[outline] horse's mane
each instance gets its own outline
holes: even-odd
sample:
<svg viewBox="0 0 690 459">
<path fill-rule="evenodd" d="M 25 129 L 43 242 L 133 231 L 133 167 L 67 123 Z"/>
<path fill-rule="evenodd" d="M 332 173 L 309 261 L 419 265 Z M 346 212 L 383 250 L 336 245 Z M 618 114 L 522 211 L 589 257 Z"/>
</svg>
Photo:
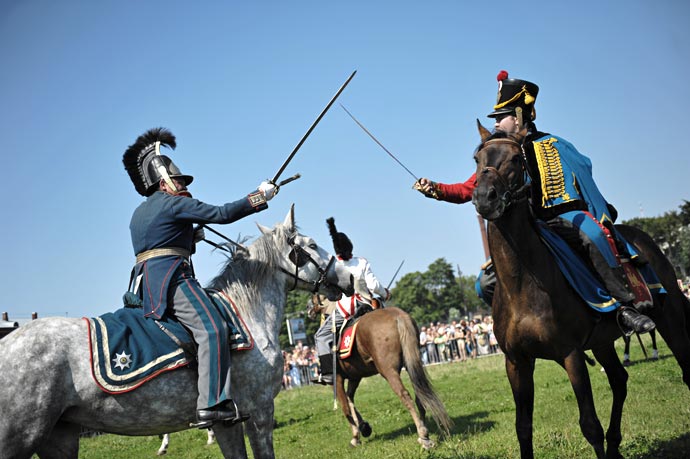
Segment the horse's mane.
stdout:
<svg viewBox="0 0 690 459">
<path fill-rule="evenodd" d="M 219 274 L 210 281 L 208 285 L 212 289 L 224 291 L 235 301 L 238 306 L 243 305 L 252 306 L 262 304 L 261 293 L 268 283 L 275 281 L 274 271 L 280 266 L 281 249 L 276 242 L 282 241 L 286 243 L 296 230 L 291 230 L 281 223 L 269 232 L 264 233 L 251 244 L 245 247 L 235 246 L 229 258 L 221 269 Z"/>
</svg>

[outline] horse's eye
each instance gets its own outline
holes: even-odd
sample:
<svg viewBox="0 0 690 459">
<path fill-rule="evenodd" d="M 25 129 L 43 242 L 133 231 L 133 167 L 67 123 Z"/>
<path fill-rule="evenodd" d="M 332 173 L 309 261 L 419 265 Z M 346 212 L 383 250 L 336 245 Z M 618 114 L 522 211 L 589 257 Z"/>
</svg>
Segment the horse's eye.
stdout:
<svg viewBox="0 0 690 459">
<path fill-rule="evenodd" d="M 316 243 L 312 243 L 308 245 L 309 248 L 313 250 L 317 250 L 318 246 Z"/>
</svg>

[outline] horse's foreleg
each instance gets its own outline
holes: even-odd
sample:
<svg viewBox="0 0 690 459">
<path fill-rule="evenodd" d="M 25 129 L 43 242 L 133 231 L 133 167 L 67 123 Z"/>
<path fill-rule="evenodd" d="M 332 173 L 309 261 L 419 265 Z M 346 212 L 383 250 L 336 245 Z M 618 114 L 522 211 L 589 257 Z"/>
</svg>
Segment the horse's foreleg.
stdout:
<svg viewBox="0 0 690 459">
<path fill-rule="evenodd" d="M 248 421 L 243 424 L 246 432 L 255 458 L 264 458 L 271 459 L 275 457 L 275 453 L 273 445 L 274 413 L 274 409 L 273 400 L 263 402 L 261 405 L 265 407 L 263 410 L 256 410 L 252 413 L 252 417 Z"/>
<path fill-rule="evenodd" d="M 534 366 L 534 359 L 527 359 L 518 363 L 506 358 L 506 370 L 513 395 L 516 408 L 516 432 L 520 447 L 521 459 L 533 459 L 533 419 L 534 397 L 534 384 L 533 380 Z"/>
<path fill-rule="evenodd" d="M 64 422 L 58 422 L 52 430 L 49 436 L 36 451 L 37 455 L 42 459 L 74 459 L 78 458 L 80 426 L 75 424 Z"/>
<path fill-rule="evenodd" d="M 594 449 L 598 459 L 605 459 L 604 436 L 603 429 L 596 413 L 589 374 L 587 369 L 583 351 L 579 349 L 575 349 L 565 358 L 562 364 L 566 371 L 570 380 L 577 400 L 579 411 L 579 422 L 582 433 Z"/>
<path fill-rule="evenodd" d="M 623 407 L 627 394 L 627 383 L 628 375 L 617 355 L 612 342 L 611 345 L 604 348 L 593 350 L 595 357 L 604 368 L 612 391 L 613 398 L 609 426 L 606 433 L 607 449 L 606 458 L 621 458 L 619 450 L 622 438 L 621 431 L 621 422 Z"/>
<path fill-rule="evenodd" d="M 336 397 L 343 413 L 349 424 L 351 429 L 352 437 L 350 443 L 352 447 L 360 446 L 361 442 L 360 437 L 361 433 L 360 429 L 365 423 L 356 408 L 354 402 L 354 395 L 358 387 L 361 380 L 357 379 L 349 380 L 347 391 L 345 390 L 344 379 L 339 375 L 336 376 Z M 364 435 L 369 437 L 370 431 L 366 431 L 367 435 Z"/>
<path fill-rule="evenodd" d="M 217 442 L 224 457 L 228 457 L 240 459 L 248 459 L 244 436 L 243 424 L 236 424 L 232 426 L 225 425 L 222 423 L 216 423 L 213 427 L 216 439 Z"/>
</svg>

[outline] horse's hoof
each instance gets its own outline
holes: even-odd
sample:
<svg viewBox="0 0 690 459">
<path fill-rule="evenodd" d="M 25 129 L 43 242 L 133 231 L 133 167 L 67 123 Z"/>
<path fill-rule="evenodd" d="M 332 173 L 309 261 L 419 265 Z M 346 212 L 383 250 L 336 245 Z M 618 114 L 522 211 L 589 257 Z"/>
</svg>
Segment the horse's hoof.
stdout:
<svg viewBox="0 0 690 459">
<path fill-rule="evenodd" d="M 362 422 L 359 426 L 359 430 L 363 437 L 367 438 L 371 435 L 372 431 L 372 429 L 369 423 L 367 422 Z"/>
<path fill-rule="evenodd" d="M 350 446 L 351 448 L 355 448 L 361 445 L 361 441 L 358 440 L 353 438 L 350 442 Z"/>
<path fill-rule="evenodd" d="M 422 438 L 418 438 L 418 443 L 420 443 L 423 448 L 423 449 L 427 450 L 433 448 L 435 445 L 433 441 L 427 438 L 425 439 Z"/>
<path fill-rule="evenodd" d="M 159 456 L 165 455 L 168 452 L 165 450 L 161 451 L 158 451 L 157 454 Z"/>
</svg>

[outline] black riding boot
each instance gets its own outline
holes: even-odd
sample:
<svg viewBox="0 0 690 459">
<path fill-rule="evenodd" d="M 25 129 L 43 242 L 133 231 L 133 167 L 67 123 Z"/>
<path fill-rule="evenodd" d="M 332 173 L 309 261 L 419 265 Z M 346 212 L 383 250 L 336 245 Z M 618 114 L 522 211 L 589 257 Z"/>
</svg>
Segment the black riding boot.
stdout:
<svg viewBox="0 0 690 459">
<path fill-rule="evenodd" d="M 310 379 L 313 383 L 327 385 L 333 385 L 333 356 L 329 353 L 330 354 L 319 355 L 320 369 L 320 376 Z"/>
<path fill-rule="evenodd" d="M 655 328 L 655 323 L 648 317 L 639 313 L 633 306 L 625 305 L 619 308 L 617 312 L 617 317 L 619 325 L 626 336 L 630 336 L 634 332 L 640 334 L 649 332 Z"/>
</svg>

